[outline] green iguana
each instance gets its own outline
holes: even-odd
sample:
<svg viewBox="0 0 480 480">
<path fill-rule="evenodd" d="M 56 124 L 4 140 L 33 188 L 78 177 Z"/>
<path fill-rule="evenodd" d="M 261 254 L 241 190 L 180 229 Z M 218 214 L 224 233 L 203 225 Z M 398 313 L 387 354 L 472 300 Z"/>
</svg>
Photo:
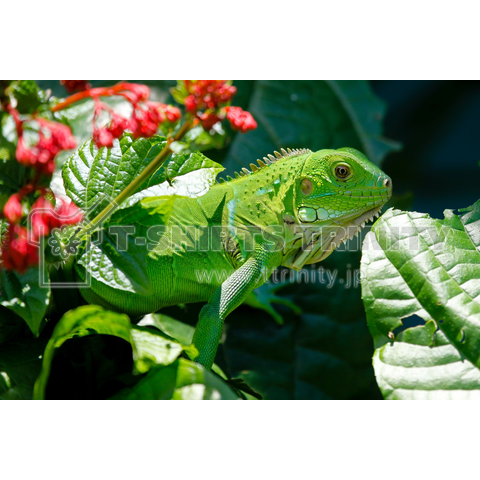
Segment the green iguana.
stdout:
<svg viewBox="0 0 480 480">
<path fill-rule="evenodd" d="M 213 363 L 222 331 L 225 317 L 245 301 L 254 289 L 264 284 L 276 268 L 282 265 L 299 271 L 304 265 L 322 261 L 342 242 L 357 234 L 367 221 L 378 215 L 381 208 L 391 196 L 392 186 L 391 179 L 358 151 L 350 147 L 336 150 L 321 150 L 314 153 L 305 149 L 278 152 L 250 165 L 251 171 L 246 169 L 236 178 L 214 184 L 207 193 L 197 198 L 176 197 L 167 225 L 156 231 L 156 242 L 144 251 L 149 288 L 141 294 L 117 290 L 93 278 L 90 289 L 82 289 L 81 293 L 89 303 L 99 304 L 111 310 L 124 312 L 132 316 L 144 315 L 172 305 L 208 301 L 201 311 L 193 339 L 193 343 L 200 353 L 195 360 L 210 370 Z M 85 269 L 78 262 L 75 269 L 81 278 L 85 279 Z"/>
</svg>

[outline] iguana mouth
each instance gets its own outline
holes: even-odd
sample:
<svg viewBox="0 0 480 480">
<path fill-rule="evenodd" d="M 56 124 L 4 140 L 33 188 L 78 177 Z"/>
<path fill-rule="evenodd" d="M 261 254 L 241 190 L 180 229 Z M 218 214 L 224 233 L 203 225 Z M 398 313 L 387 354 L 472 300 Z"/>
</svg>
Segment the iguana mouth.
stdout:
<svg viewBox="0 0 480 480">
<path fill-rule="evenodd" d="M 367 222 L 379 216 L 383 205 L 372 208 L 344 225 L 333 223 L 327 226 L 302 226 L 300 232 L 286 248 L 284 260 L 282 265 L 299 271 L 304 265 L 316 263 L 323 260 L 331 254 L 342 242 L 344 243 L 358 235 L 359 231 L 364 227 Z M 300 225 L 295 224 L 296 228 Z"/>
</svg>

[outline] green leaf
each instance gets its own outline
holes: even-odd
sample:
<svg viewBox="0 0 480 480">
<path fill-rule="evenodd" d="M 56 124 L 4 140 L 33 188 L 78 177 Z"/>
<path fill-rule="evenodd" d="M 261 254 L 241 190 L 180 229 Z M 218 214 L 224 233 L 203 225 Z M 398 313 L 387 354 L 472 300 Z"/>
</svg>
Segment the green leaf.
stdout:
<svg viewBox="0 0 480 480">
<path fill-rule="evenodd" d="M 229 167 L 238 170 L 256 159 L 281 148 L 305 147 L 314 151 L 327 148 L 354 147 L 365 153 L 372 162 L 379 165 L 387 152 L 399 149 L 399 143 L 382 138 L 382 121 L 385 111 L 385 104 L 374 95 L 368 83 L 364 81 L 296 81 L 256 81 L 247 108 L 258 122 L 258 128 L 244 135 L 237 134 L 228 154 Z"/>
<path fill-rule="evenodd" d="M 169 159 L 160 167 L 150 179 L 147 186 L 151 186 L 161 184 L 167 181 L 170 183 L 175 178 L 197 171 L 204 169 L 216 172 L 223 171 L 223 167 L 217 163 L 211 160 L 199 152 L 194 152 L 190 153 L 173 153 Z"/>
<path fill-rule="evenodd" d="M 116 289 L 144 295 L 150 294 L 151 282 L 145 258 L 145 243 L 137 242 L 139 238 L 148 239 L 148 228 L 152 226 L 166 225 L 174 206 L 176 195 L 194 197 L 204 194 L 215 182 L 216 175 L 224 168 L 199 153 L 174 154 L 168 162 L 158 170 L 151 182 L 163 182 L 147 188 L 128 198 L 104 225 L 103 236 L 100 243 L 88 243 L 85 247 L 85 252 L 78 258 L 78 264 L 90 273 L 94 279 Z"/>
<path fill-rule="evenodd" d="M 385 398 L 428 398 L 463 397 L 471 395 L 471 390 L 480 389 L 480 303 L 480 225 L 477 208 L 473 206 L 463 217 L 459 217 L 450 210 L 445 210 L 445 220 L 434 219 L 426 214 L 390 209 L 377 221 L 364 242 L 362 262 L 362 292 L 368 323 L 376 348 L 374 363 L 378 383 Z M 402 327 L 402 320 L 415 315 L 427 322 L 425 326 L 407 329 L 396 336 L 394 345 L 389 345 L 395 337 L 395 329 Z"/>
<path fill-rule="evenodd" d="M 138 326 L 132 325 L 127 315 L 109 311 L 95 305 L 88 305 L 80 307 L 65 314 L 56 326 L 45 350 L 41 374 L 36 383 L 34 397 L 38 399 L 44 398 L 55 352 L 68 340 L 97 334 L 114 336 L 129 342 L 132 347 L 135 373 L 144 373 L 154 366 L 171 364 L 184 351 L 194 355 L 193 347 L 184 346 L 158 331 Z"/>
<path fill-rule="evenodd" d="M 480 220 L 480 199 L 474 204 L 466 208 L 458 210 L 462 213 L 461 219 L 467 231 L 471 230 L 471 234 L 477 233 L 479 229 L 470 227 L 470 224 L 473 224 L 479 220 Z M 475 245 L 479 245 L 478 239 L 475 240 Z"/>
<path fill-rule="evenodd" d="M 376 377 L 380 388 L 385 399 L 423 400 L 428 399 L 442 400 L 451 399 L 461 400 L 470 399 L 480 399 L 480 370 L 459 353 L 459 352 L 446 338 L 440 330 L 435 333 L 436 326 L 432 320 L 425 325 L 408 329 L 401 333 L 409 335 L 399 336 L 393 344 L 389 343 L 375 350 L 373 361 Z M 430 342 L 425 344 L 426 339 Z"/>
<path fill-rule="evenodd" d="M 16 98 L 17 103 L 16 107 L 20 113 L 33 114 L 43 101 L 44 96 L 38 87 L 35 81 L 31 80 L 19 80 L 11 83 L 7 90 L 9 94 Z"/>
<path fill-rule="evenodd" d="M 191 345 L 193 336 L 195 329 L 194 327 L 177 320 L 167 315 L 157 313 L 144 316 L 142 320 L 141 319 L 137 326 L 151 326 L 157 328 L 162 332 L 178 341 L 184 345 Z M 228 378 L 217 364 L 213 364 L 212 371 L 225 380 Z M 194 358 L 197 352 L 193 352 L 192 358 Z"/>
<path fill-rule="evenodd" d="M 216 181 L 217 175 L 224 170 L 223 166 L 209 159 L 199 152 L 192 153 L 173 154 L 169 160 L 157 170 L 148 183 L 149 187 L 132 196 L 124 202 L 123 208 L 127 208 L 142 199 L 149 197 L 174 196 L 174 195 L 194 198 L 204 195 Z"/>
<path fill-rule="evenodd" d="M 175 197 L 147 197 L 133 204 L 129 203 L 125 204 L 122 209 L 117 210 L 105 224 L 100 241 L 96 242 L 91 241 L 84 245 L 85 251 L 78 259 L 78 265 L 82 266 L 96 280 L 116 289 L 144 295 L 148 295 L 151 287 L 151 279 L 145 259 L 146 249 L 146 240 L 142 243 L 136 239 L 148 239 L 148 227 L 163 225 L 167 223 L 173 208 Z"/>
<path fill-rule="evenodd" d="M 180 358 L 168 366 L 152 368 L 144 378 L 131 388 L 125 388 L 111 399 L 146 400 L 164 400 L 168 399 L 179 400 L 234 400 L 238 398 L 228 386 L 218 377 L 206 370 L 203 366 L 186 359 Z"/>
<path fill-rule="evenodd" d="M 108 226 L 117 225 L 140 225 L 146 227 L 157 225 L 163 225 L 167 224 L 173 209 L 175 200 L 175 196 L 162 196 L 158 197 L 154 196 L 143 197 L 140 201 L 128 201 L 118 210 L 111 217 L 108 222 Z"/>
<path fill-rule="evenodd" d="M 189 325 L 175 319 L 167 315 L 156 313 L 147 315 L 137 324 L 140 326 L 153 326 L 185 345 L 189 345 L 191 344 L 195 328 Z"/>
<path fill-rule="evenodd" d="M 20 339 L 2 344 L 0 350 L 0 399 L 8 400 L 27 399 L 32 399 L 34 383 L 39 374 L 41 367 L 41 357 L 45 347 L 46 341 L 42 339 Z"/>
<path fill-rule="evenodd" d="M 134 140 L 132 134 L 124 134 L 122 138 L 114 141 L 114 146 L 109 149 L 104 147 L 99 150 L 90 139 L 86 142 L 65 162 L 62 172 L 67 195 L 81 208 L 87 211 L 90 219 L 100 212 L 109 202 L 117 197 L 143 170 L 163 148 L 165 144 L 165 138 L 156 136 L 146 139 L 142 138 Z"/>
<path fill-rule="evenodd" d="M 31 267 L 26 272 L 22 273 L 0 269 L 0 304 L 11 310 L 25 321 L 34 335 L 38 336 L 41 330 L 43 320 L 50 300 L 51 292 L 48 282 L 48 273 L 40 271 L 39 267 Z M 46 283 L 41 284 L 40 278 L 41 273 Z"/>
</svg>

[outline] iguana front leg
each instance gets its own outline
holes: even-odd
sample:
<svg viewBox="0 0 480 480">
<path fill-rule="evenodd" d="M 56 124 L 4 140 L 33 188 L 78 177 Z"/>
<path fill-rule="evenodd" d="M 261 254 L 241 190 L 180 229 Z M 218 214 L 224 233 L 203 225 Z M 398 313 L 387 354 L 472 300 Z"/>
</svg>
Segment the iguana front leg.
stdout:
<svg viewBox="0 0 480 480">
<path fill-rule="evenodd" d="M 222 332 L 225 318 L 242 303 L 249 294 L 267 280 L 273 271 L 281 262 L 282 253 L 260 246 L 246 262 L 228 278 L 221 285 L 213 294 L 206 305 L 201 310 L 198 323 L 191 343 L 198 349 L 200 355 L 194 360 L 208 369 L 212 367 Z"/>
</svg>

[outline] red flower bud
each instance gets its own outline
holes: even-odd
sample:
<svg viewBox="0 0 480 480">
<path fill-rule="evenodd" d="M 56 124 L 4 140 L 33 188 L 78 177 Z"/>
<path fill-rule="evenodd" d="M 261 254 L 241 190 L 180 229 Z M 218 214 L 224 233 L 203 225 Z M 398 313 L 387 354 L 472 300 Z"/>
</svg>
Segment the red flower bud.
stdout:
<svg viewBox="0 0 480 480">
<path fill-rule="evenodd" d="M 31 208 L 31 218 L 32 232 L 35 238 L 39 238 L 48 235 L 52 229 L 58 227 L 59 225 L 52 203 L 43 196 L 38 198 Z"/>
<path fill-rule="evenodd" d="M 112 134 L 113 138 L 117 138 L 121 137 L 124 132 L 129 126 L 129 121 L 114 112 L 110 115 L 112 115 L 112 120 L 110 124 L 107 128 L 107 131 Z"/>
<path fill-rule="evenodd" d="M 10 196 L 9 200 L 5 204 L 3 210 L 4 215 L 6 219 L 7 219 L 9 223 L 14 224 L 18 223 L 22 217 L 22 206 L 20 201 L 22 197 L 18 193 Z"/>
<path fill-rule="evenodd" d="M 102 129 L 95 129 L 93 133 L 93 140 L 95 144 L 96 144 L 98 148 L 104 147 L 108 147 L 109 148 L 113 147 L 113 141 L 114 137 L 112 133 L 110 132 L 105 128 L 100 128 Z"/>
<path fill-rule="evenodd" d="M 215 124 L 221 120 L 222 119 L 215 114 L 211 113 L 208 113 L 210 114 L 205 113 L 199 116 L 199 117 L 202 123 L 203 128 L 206 130 L 210 130 Z"/>
<path fill-rule="evenodd" d="M 254 118 L 249 112 L 245 111 L 239 107 L 229 107 L 227 113 L 227 117 L 233 129 L 241 132 L 245 133 L 250 130 L 257 128 L 257 124 Z"/>
<path fill-rule="evenodd" d="M 187 110 L 188 111 L 191 113 L 196 113 L 197 107 L 197 102 L 194 96 L 192 95 L 190 95 L 185 98 L 184 103 Z"/>
<path fill-rule="evenodd" d="M 83 218 L 83 213 L 73 202 L 67 203 L 64 202 L 57 211 L 56 213 L 59 226 L 66 225 L 73 225 L 79 223 Z"/>
</svg>

